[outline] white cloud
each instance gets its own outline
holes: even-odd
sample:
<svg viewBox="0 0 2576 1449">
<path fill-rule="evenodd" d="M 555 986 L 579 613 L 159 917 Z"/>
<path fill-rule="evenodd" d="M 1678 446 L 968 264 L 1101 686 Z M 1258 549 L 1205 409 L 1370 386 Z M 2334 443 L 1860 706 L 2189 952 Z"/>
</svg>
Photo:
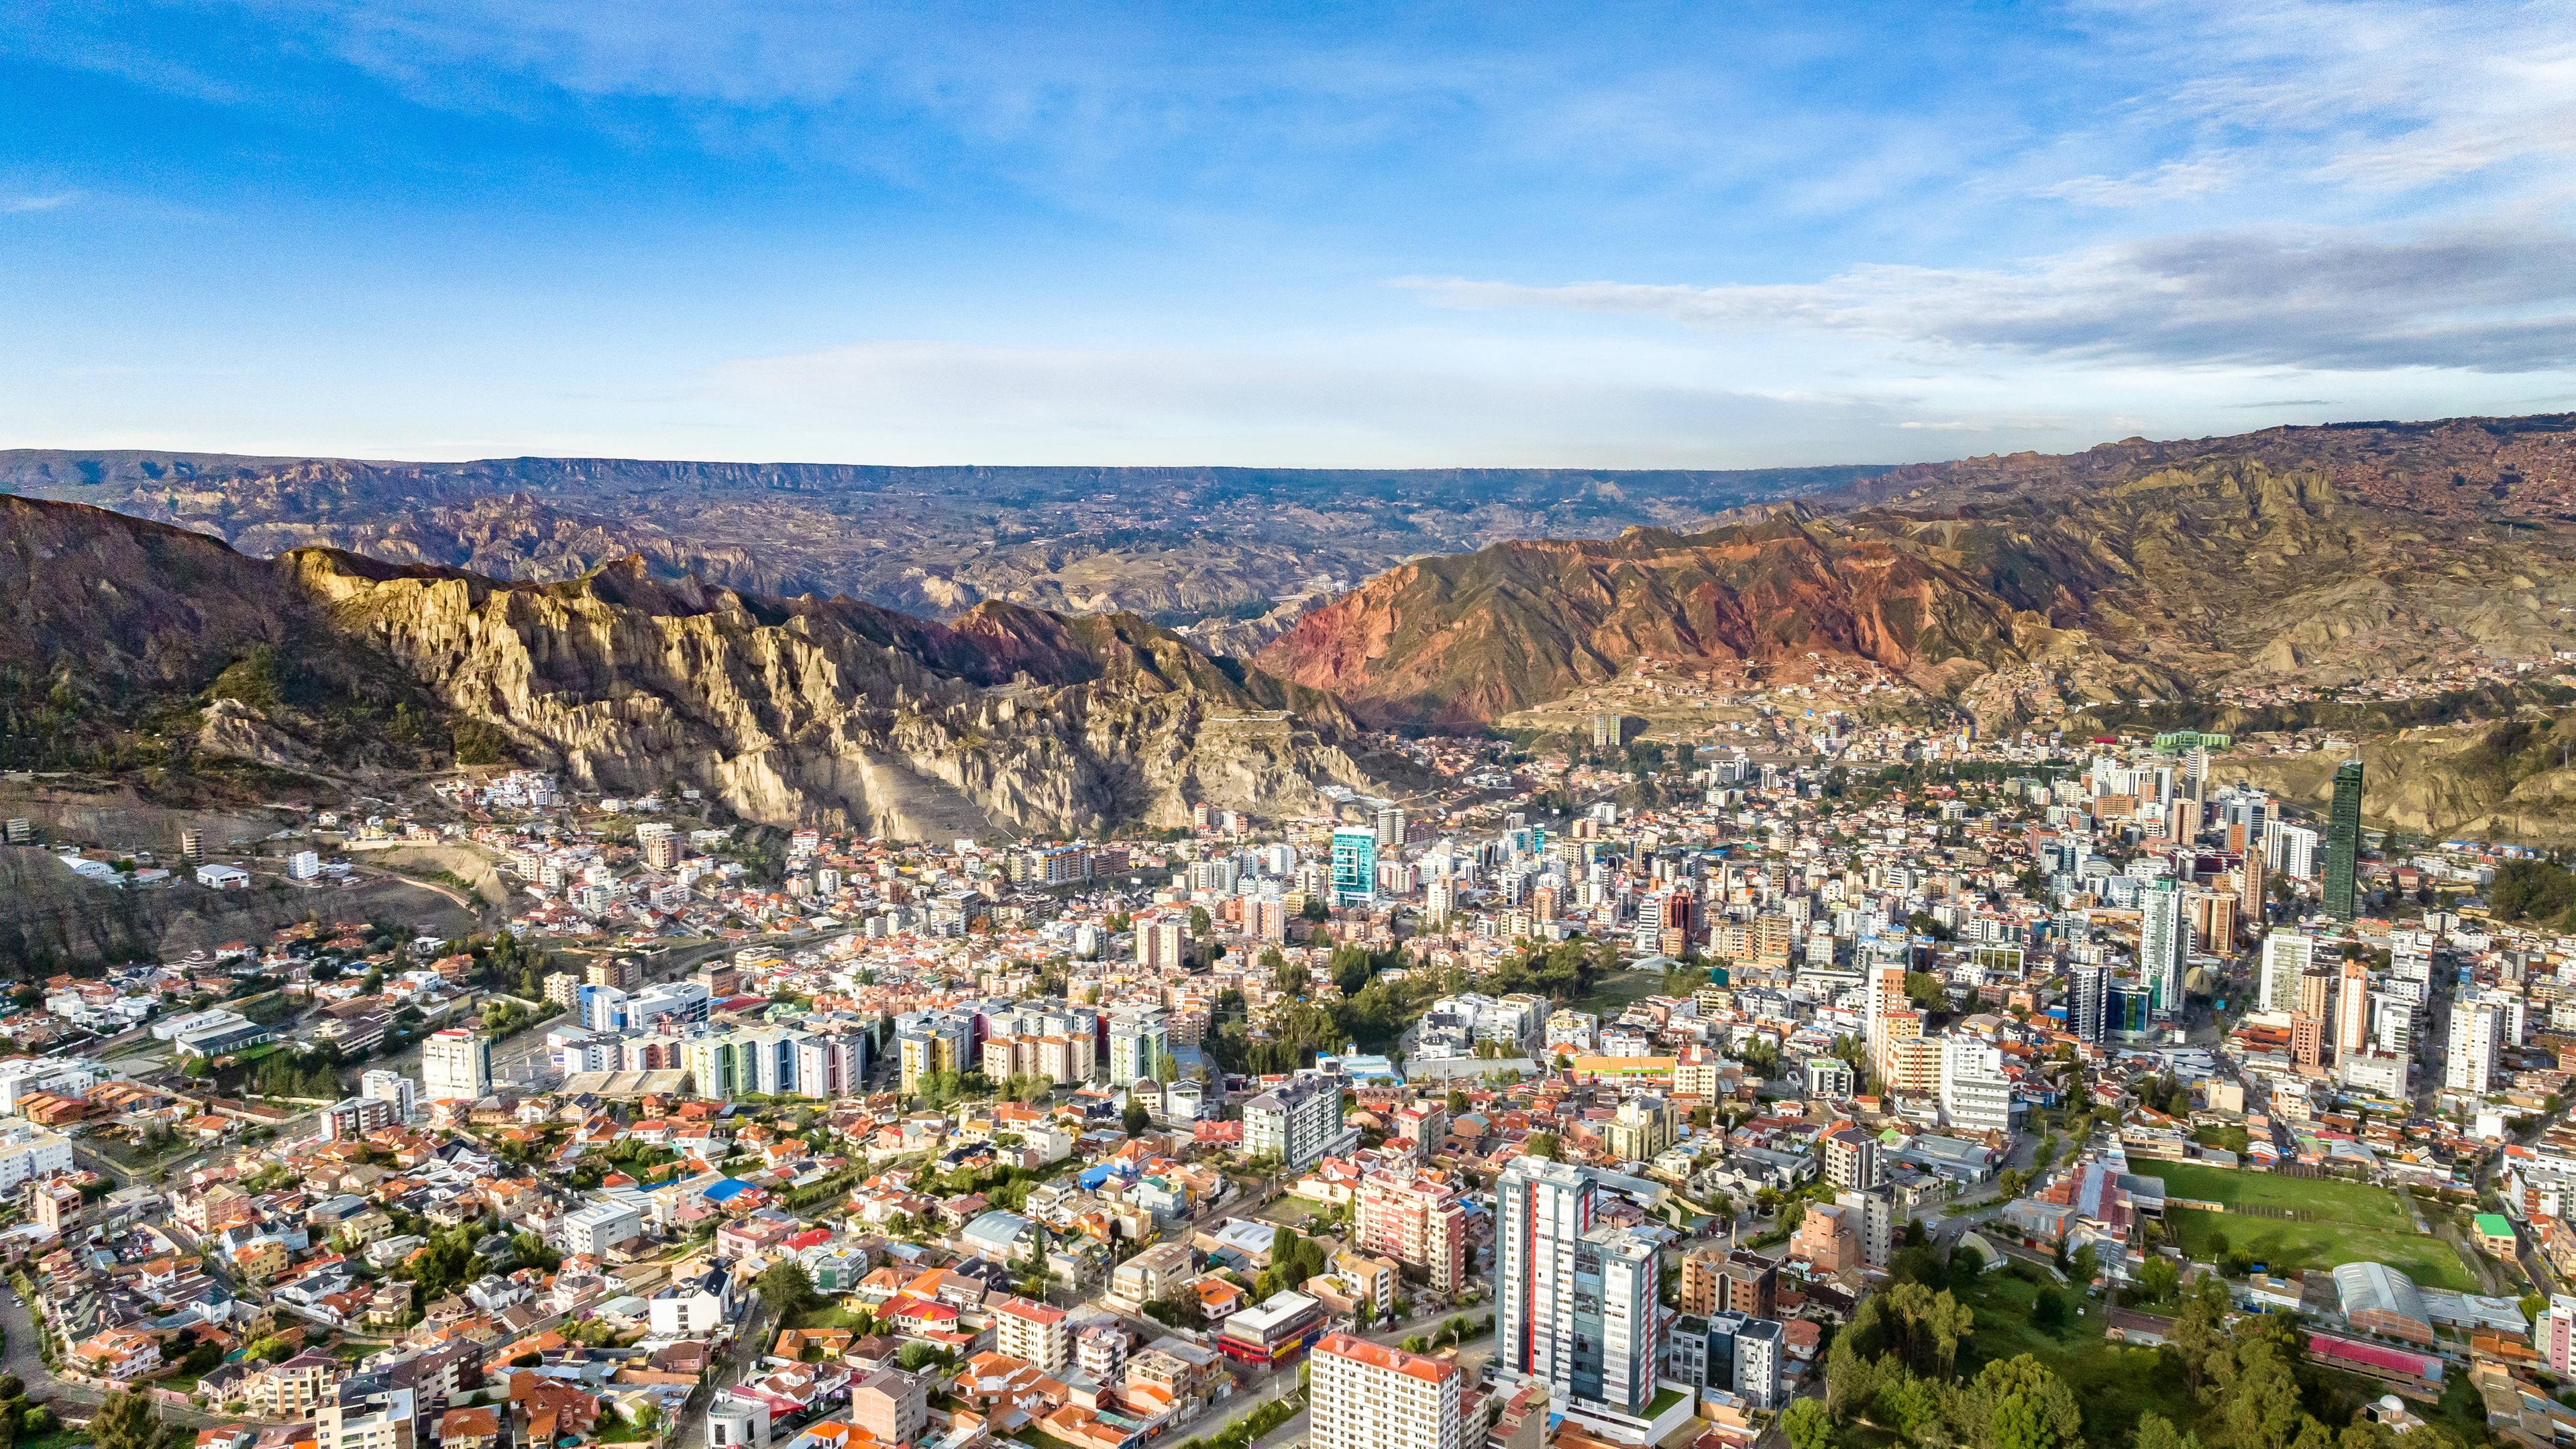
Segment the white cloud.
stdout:
<svg viewBox="0 0 2576 1449">
<path fill-rule="evenodd" d="M 0 195 L 0 214 L 20 214 L 52 211 L 71 205 L 81 199 L 81 193 L 74 191 L 54 192 L 56 193 Z"/>
<path fill-rule="evenodd" d="M 2576 366 L 2576 239 L 2553 229 L 2464 229 L 2402 241 L 2314 230 L 2203 234 L 2123 243 L 2046 258 L 2018 270 L 1866 265 L 1816 283 L 1703 286 L 1601 282 L 1542 287 L 1456 279 L 1402 279 L 1446 305 L 1464 308 L 1532 307 L 1652 316 L 1718 332 L 1809 331 L 1866 335 L 1912 350 L 1988 349 L 2025 355 L 2150 362 L 2179 366 L 2276 367 L 2353 371 L 2432 367 L 2507 374 Z"/>
</svg>

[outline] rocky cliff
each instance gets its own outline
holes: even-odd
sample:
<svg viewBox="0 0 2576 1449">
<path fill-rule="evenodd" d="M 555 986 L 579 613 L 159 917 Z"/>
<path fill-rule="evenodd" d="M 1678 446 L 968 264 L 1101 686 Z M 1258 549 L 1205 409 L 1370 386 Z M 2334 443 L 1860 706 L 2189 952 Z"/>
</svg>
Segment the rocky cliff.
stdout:
<svg viewBox="0 0 2576 1449">
<path fill-rule="evenodd" d="M 1308 616 L 1256 656 L 1271 673 L 1337 694 L 1367 717 L 1478 723 L 1561 697 L 1644 660 L 1756 665 L 1789 672 L 1865 661 L 1966 706 L 1990 726 L 2023 722 L 2114 699 L 2198 697 L 2229 686 L 2337 684 L 2480 657 L 2541 658 L 2576 641 L 2576 526 L 2541 517 L 2503 527 L 2482 517 L 2413 510 L 2347 494 L 2321 471 L 2280 471 L 2257 457 L 2141 469 L 2081 492 L 2052 488 L 1816 512 L 1800 505 L 1690 536 L 1642 529 L 1614 540 L 1517 543 L 1397 567 Z"/>
<path fill-rule="evenodd" d="M 506 583 L 454 569 L 395 565 L 319 548 L 254 561 L 213 539 L 80 506 L 0 499 L 0 591 L 36 605 L 0 627 L 0 664 L 87 705 L 92 724 L 183 731 L 198 749 L 254 752 L 283 767 L 312 764 L 303 728 L 331 707 L 303 691 L 226 688 L 242 679 L 384 680 L 423 737 L 472 738 L 601 790 L 630 792 L 677 783 L 699 786 L 756 821 L 841 823 L 898 836 L 1073 833 L 1130 820 L 1178 822 L 1196 800 L 1272 814 L 1314 806 L 1314 780 L 1368 785 L 1339 709 L 1245 669 L 1211 660 L 1174 636 L 1132 616 L 1071 620 L 1038 611 L 994 607 L 951 627 L 846 599 L 781 601 L 654 574 L 632 556 L 557 584 Z"/>
</svg>

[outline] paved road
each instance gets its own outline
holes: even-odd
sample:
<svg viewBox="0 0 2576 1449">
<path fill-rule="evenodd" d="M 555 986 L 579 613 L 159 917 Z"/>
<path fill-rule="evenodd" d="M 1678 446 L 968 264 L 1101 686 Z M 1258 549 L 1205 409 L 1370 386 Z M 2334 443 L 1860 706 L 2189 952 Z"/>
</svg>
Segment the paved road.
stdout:
<svg viewBox="0 0 2576 1449">
<path fill-rule="evenodd" d="M 682 1426 L 674 1442 L 674 1449 L 705 1449 L 707 1409 L 713 1397 L 741 1382 L 747 1370 L 765 1354 L 773 1340 L 777 1319 L 771 1308 L 754 1297 L 727 1352 L 701 1380 L 681 1409 Z"/>
<path fill-rule="evenodd" d="M 31 1314 L 14 1290 L 0 1285 L 0 1326 L 6 1333 L 5 1355 L 0 1355 L 0 1361 L 25 1384 L 30 1400 L 51 1404 L 60 1418 L 86 1417 L 86 1412 L 103 1402 L 105 1394 L 97 1388 L 59 1378 L 45 1367 L 39 1347 L 41 1333 Z M 219 1416 L 163 1404 L 158 1406 L 163 1421 L 202 1428 L 224 1423 L 244 1422 L 243 1416 Z"/>
</svg>

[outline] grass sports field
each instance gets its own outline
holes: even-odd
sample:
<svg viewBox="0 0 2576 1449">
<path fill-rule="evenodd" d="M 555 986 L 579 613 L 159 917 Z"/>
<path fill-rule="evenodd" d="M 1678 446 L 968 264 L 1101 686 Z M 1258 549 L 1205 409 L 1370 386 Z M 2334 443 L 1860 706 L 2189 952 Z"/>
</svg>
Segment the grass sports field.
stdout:
<svg viewBox="0 0 2576 1449">
<path fill-rule="evenodd" d="M 2169 1196 L 2227 1203 L 2231 1208 L 2262 1207 L 2300 1210 L 2312 1215 L 2306 1220 L 2169 1207 L 2167 1225 L 2186 1254 L 2199 1261 L 2214 1261 L 2230 1249 L 2244 1252 L 2273 1272 L 2329 1269 L 2351 1261 L 2379 1261 L 2403 1272 L 2420 1285 L 2472 1292 L 2480 1287 L 2449 1242 L 2414 1232 L 2410 1217 L 2387 1188 L 2329 1179 L 2308 1179 L 2182 1163 L 2140 1160 L 2132 1164 L 2134 1172 L 2163 1179 Z"/>
</svg>

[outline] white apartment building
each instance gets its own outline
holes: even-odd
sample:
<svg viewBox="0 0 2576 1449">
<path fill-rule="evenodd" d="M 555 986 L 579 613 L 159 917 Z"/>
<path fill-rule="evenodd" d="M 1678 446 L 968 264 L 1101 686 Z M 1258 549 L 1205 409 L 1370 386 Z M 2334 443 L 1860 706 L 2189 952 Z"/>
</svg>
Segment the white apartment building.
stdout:
<svg viewBox="0 0 2576 1449">
<path fill-rule="evenodd" d="M 2000 1049 L 1976 1038 L 1955 1036 L 1943 1040 L 1940 1076 L 1941 1115 L 1947 1124 L 1968 1131 L 2009 1131 L 2011 1124 L 2012 1088 L 2002 1069 Z"/>
<path fill-rule="evenodd" d="M 491 1093 L 490 1042 L 473 1031 L 452 1028 L 438 1031 L 423 1043 L 421 1062 L 424 1094 L 429 1101 L 477 1100 Z"/>
<path fill-rule="evenodd" d="M 0 1191 L 12 1190 L 27 1182 L 74 1169 L 70 1139 L 26 1123 L 12 1121 L 0 1124 Z"/>
<path fill-rule="evenodd" d="M 1460 1449 L 1463 1433 L 1461 1406 L 1463 1375 L 1456 1365 L 1343 1334 L 1334 1334 L 1318 1343 L 1311 1358 L 1311 1423 L 1309 1440 L 1314 1449 Z"/>
<path fill-rule="evenodd" d="M 563 1218 L 559 1227 L 565 1253 L 601 1257 L 610 1246 L 638 1237 L 642 1230 L 642 1216 L 635 1208 L 620 1203 L 603 1201 L 591 1203 Z"/>
<path fill-rule="evenodd" d="M 2449 1091 L 2482 1097 L 2491 1091 L 2499 1041 L 2503 1024 L 2501 1011 L 2487 1003 L 2460 1003 L 2452 1010 L 2444 1086 Z"/>
</svg>

